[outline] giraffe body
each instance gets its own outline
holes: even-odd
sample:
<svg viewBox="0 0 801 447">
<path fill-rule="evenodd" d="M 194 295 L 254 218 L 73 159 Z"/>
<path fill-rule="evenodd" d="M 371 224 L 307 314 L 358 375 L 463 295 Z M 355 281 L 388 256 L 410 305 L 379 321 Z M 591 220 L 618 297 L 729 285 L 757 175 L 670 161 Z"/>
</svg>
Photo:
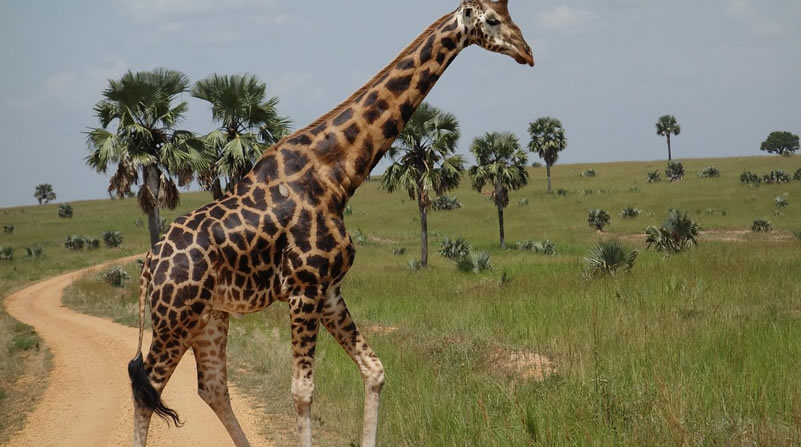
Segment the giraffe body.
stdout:
<svg viewBox="0 0 801 447">
<path fill-rule="evenodd" d="M 144 446 L 152 413 L 178 421 L 177 414 L 162 403 L 159 396 L 185 351 L 192 348 L 198 365 L 198 393 L 218 415 L 237 446 L 249 445 L 232 411 L 227 388 L 225 353 L 229 313 L 258 312 L 278 300 L 289 303 L 293 358 L 291 391 L 295 404 L 300 445 L 311 446 L 311 404 L 313 396 L 313 360 L 319 326 L 325 327 L 355 362 L 365 382 L 364 420 L 362 446 L 375 446 L 380 391 L 384 382 L 383 366 L 353 322 L 341 294 L 340 283 L 354 261 L 355 250 L 342 218 L 345 204 L 381 158 L 438 79 L 462 49 L 473 44 L 514 57 L 518 62 L 534 65 L 530 49 L 509 16 L 505 0 L 463 0 L 458 10 L 437 20 L 383 70 L 339 106 L 310 125 L 281 140 L 260 159 L 249 174 L 232 191 L 216 201 L 176 220 L 147 256 L 140 281 L 140 344 L 137 356 L 129 365 L 135 399 L 134 446 Z M 141 355 L 145 300 L 150 298 L 154 337 L 145 359 Z"/>
</svg>

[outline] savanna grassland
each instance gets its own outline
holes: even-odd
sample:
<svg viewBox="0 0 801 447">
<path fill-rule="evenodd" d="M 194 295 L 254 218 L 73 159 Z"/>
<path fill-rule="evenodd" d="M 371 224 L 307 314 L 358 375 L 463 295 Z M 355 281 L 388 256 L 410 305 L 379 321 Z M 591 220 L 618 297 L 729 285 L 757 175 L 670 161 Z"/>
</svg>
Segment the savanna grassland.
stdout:
<svg viewBox="0 0 801 447">
<path fill-rule="evenodd" d="M 746 169 L 762 174 L 779 167 L 791 175 L 801 167 L 801 157 L 757 157 L 684 161 L 687 175 L 682 182 L 646 184 L 646 172 L 665 169 L 664 161 L 554 166 L 553 184 L 567 195 L 545 194 L 545 169 L 533 167 L 528 187 L 513 193 L 505 214 L 507 242 L 548 239 L 556 243 L 558 254 L 548 257 L 528 251 L 499 249 L 496 208 L 486 197 L 470 190 L 468 180 L 454 193 L 465 205 L 459 210 L 429 214 L 430 268 L 415 272 L 407 269 L 407 261 L 420 255 L 417 205 L 404 194 L 387 194 L 368 181 L 350 202 L 353 212 L 345 221 L 357 244 L 357 259 L 342 287 L 350 309 L 386 368 L 379 435 L 385 445 L 415 446 L 610 445 L 788 446 L 801 444 L 801 244 L 790 231 L 801 229 L 801 182 L 753 187 L 739 183 L 740 173 Z M 0 244 L 16 247 L 19 259 L 0 262 L 0 291 L 4 295 L 23 284 L 63 271 L 147 250 L 147 230 L 134 224 L 140 216 L 134 200 L 73 203 L 75 218 L 61 221 L 52 206 L 0 210 L 0 224 L 15 223 L 16 232 L 1 235 Z M 228 358 L 233 382 L 259 398 L 266 411 L 289 421 L 276 439 L 292 439 L 289 332 L 286 305 L 278 302 L 266 311 L 232 321 Z M 357 445 L 361 428 L 362 386 L 357 369 L 330 336 L 320 335 L 315 373 L 315 430 L 322 445 Z M 114 290 L 94 275 L 76 283 L 64 296 L 68 306 L 135 325 L 136 282 Z M 644 227 L 660 224 L 670 207 L 688 211 L 703 229 L 698 248 L 670 257 L 645 249 Z M 599 239 L 616 238 L 642 251 L 631 274 L 588 280 L 582 274 L 582 259 Z M 452 262 L 436 254 L 441 238 L 461 237 L 492 256 L 493 271 L 478 274 L 461 273 Z M 75 252 L 61 247 L 67 234 L 97 235 L 111 229 L 124 233 L 123 248 Z M 613 217 L 604 234 L 588 228 L 587 209 L 603 208 Z M 0 333 L 7 356 L 45 349 L 13 351 L 13 325 L 4 314 Z M 21 371 L 2 371 L 2 409 L 17 399 L 9 391 Z M 207 193 L 184 194 L 181 209 L 186 212 L 208 201 Z M 771 234 L 749 232 L 756 217 L 768 218 L 775 228 Z M 25 246 L 43 246 L 45 255 L 37 260 L 22 259 Z M 720 169 L 721 178 L 701 179 L 697 173 L 710 164 Z M 624 220 L 618 215 L 626 205 L 643 210 L 638 218 Z M 776 196 L 785 196 L 789 206 L 774 216 Z M 597 177 L 579 175 L 592 167 Z M 138 269 L 132 264 L 126 267 L 133 277 Z"/>
</svg>

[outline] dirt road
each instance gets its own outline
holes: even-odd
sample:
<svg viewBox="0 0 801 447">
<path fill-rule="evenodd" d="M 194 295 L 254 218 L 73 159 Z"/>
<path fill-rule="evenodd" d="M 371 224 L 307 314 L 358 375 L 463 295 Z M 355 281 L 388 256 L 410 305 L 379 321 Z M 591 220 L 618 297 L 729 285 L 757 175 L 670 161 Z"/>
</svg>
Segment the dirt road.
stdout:
<svg viewBox="0 0 801 447">
<path fill-rule="evenodd" d="M 33 326 L 53 353 L 54 368 L 42 400 L 27 419 L 25 427 L 11 439 L 9 446 L 62 447 L 71 446 L 92 447 L 124 446 L 131 444 L 133 407 L 126 365 L 135 353 L 139 330 L 122 326 L 102 319 L 77 313 L 61 306 L 62 291 L 73 281 L 92 269 L 62 275 L 30 286 L 8 297 L 6 302 L 8 311 L 14 318 Z M 164 422 L 154 416 L 150 431 L 148 446 L 179 446 L 196 447 L 233 445 L 224 428 L 212 411 L 197 395 L 195 362 L 190 350 L 184 358 L 164 391 L 164 401 L 179 413 L 186 422 L 182 428 L 168 428 Z M 260 417 L 232 387 L 231 392 L 234 409 L 253 446 L 268 446 L 272 444 L 258 435 L 263 427 Z M 147 335 L 144 346 L 149 346 L 150 341 Z"/>
</svg>

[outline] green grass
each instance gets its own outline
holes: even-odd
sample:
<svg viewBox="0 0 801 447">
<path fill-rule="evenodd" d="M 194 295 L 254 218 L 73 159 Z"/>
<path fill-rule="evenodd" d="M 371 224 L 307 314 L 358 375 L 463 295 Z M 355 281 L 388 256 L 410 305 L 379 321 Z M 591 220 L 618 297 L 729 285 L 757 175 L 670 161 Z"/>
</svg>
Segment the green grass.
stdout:
<svg viewBox="0 0 801 447">
<path fill-rule="evenodd" d="M 385 365 L 387 381 L 382 402 L 379 435 L 385 444 L 410 446 L 609 445 L 798 445 L 801 441 L 801 282 L 801 249 L 790 233 L 801 226 L 801 207 L 788 207 L 783 216 L 772 216 L 773 234 L 749 234 L 753 218 L 772 213 L 776 195 L 801 195 L 800 183 L 752 187 L 740 184 L 739 175 L 745 168 L 761 174 L 780 167 L 790 173 L 801 167 L 801 158 L 756 157 L 735 159 L 682 160 L 688 175 L 679 183 L 646 184 L 646 172 L 666 167 L 664 162 L 650 162 L 555 166 L 553 184 L 570 192 L 565 196 L 545 194 L 545 169 L 532 169 L 531 185 L 513 194 L 505 214 L 507 242 L 551 239 L 559 247 L 557 256 L 540 256 L 529 251 L 499 250 L 496 211 L 487 199 L 469 190 L 469 181 L 455 192 L 465 207 L 429 215 L 431 267 L 414 273 L 405 267 L 409 257 L 419 256 L 419 226 L 415 204 L 404 194 L 387 195 L 373 181 L 364 185 L 350 203 L 354 213 L 346 218 L 348 229 L 366 236 L 343 288 L 349 308 Z M 289 395 L 290 351 L 286 306 L 280 302 L 265 311 L 231 322 L 229 358 L 233 381 L 264 402 L 265 411 L 278 413 L 285 428 L 275 439 L 293 439 L 294 423 Z M 361 429 L 362 385 L 356 368 L 330 336 L 321 334 L 316 365 L 315 432 L 322 445 L 358 444 Z M 671 258 L 645 249 L 644 227 L 660 224 L 670 207 L 688 211 L 705 231 L 726 232 L 725 237 L 699 239 L 699 247 Z M 66 296 L 71 306 L 130 324 L 135 324 L 136 283 L 114 291 L 94 275 L 76 283 Z M 581 260 L 598 240 L 615 236 L 641 252 L 632 273 L 596 280 L 583 279 Z M 124 248 L 69 256 L 121 256 L 145 249 L 145 228 L 130 228 L 137 215 L 134 202 L 101 202 L 106 225 L 87 222 L 77 233 L 92 235 L 112 228 L 124 232 Z M 478 251 L 490 253 L 494 270 L 488 273 L 464 274 L 437 253 L 440 238 L 464 237 Z M 515 365 L 513 359 L 537 353 L 551 360 L 556 372 L 536 381 L 528 365 Z M 587 227 L 587 209 L 604 208 L 613 217 L 603 236 Z M 182 209 L 192 209 L 206 200 L 207 194 L 187 194 Z M 703 180 L 696 173 L 714 163 L 722 177 Z M 628 205 L 642 210 L 640 217 L 623 220 L 618 213 Z M 581 171 L 594 168 L 598 177 L 580 177 Z M 405 256 L 393 256 L 396 246 L 406 248 Z M 525 196 L 530 206 L 515 205 Z M 136 278 L 135 265 L 126 269 Z M 73 203 L 78 220 L 82 211 Z"/>
</svg>

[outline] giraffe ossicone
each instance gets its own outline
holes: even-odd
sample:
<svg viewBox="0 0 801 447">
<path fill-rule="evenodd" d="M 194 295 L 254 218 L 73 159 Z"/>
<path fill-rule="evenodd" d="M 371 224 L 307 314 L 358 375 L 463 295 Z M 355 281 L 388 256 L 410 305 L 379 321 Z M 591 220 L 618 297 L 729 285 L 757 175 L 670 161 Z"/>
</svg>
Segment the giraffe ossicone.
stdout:
<svg viewBox="0 0 801 447">
<path fill-rule="evenodd" d="M 227 383 L 226 346 L 230 314 L 258 312 L 277 300 L 288 303 L 291 329 L 292 357 L 292 390 L 300 445 L 311 447 L 311 406 L 314 391 L 313 366 L 317 334 L 321 324 L 333 336 L 358 367 L 365 384 L 362 447 L 375 446 L 380 392 L 384 382 L 384 367 L 354 323 L 342 297 L 340 283 L 354 261 L 355 248 L 344 226 L 343 212 L 347 202 L 394 141 L 419 105 L 461 50 L 473 44 L 511 57 L 521 64 L 534 65 L 533 53 L 507 11 L 507 0 L 462 0 L 458 8 L 433 23 L 389 64 L 349 98 L 316 121 L 285 138 L 265 152 L 249 174 L 222 198 L 175 220 L 163 238 L 148 252 L 140 279 L 140 333 L 138 353 L 129 365 L 134 401 L 134 446 L 144 447 L 152 413 L 179 423 L 178 414 L 163 403 L 160 394 L 186 350 L 193 349 L 197 363 L 199 395 L 216 413 L 238 447 L 250 445 L 231 409 Z M 146 299 L 150 299 L 153 335 L 148 355 L 143 359 L 141 349 Z"/>
</svg>

